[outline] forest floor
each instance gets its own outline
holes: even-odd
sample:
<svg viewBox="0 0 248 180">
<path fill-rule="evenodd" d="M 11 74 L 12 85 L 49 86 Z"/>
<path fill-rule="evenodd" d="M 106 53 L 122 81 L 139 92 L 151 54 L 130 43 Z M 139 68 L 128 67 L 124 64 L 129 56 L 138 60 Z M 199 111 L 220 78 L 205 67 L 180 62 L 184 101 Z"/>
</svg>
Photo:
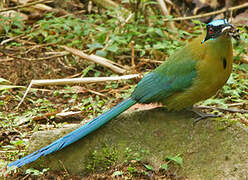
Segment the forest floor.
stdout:
<svg viewBox="0 0 248 180">
<path fill-rule="evenodd" d="M 168 170 L 162 168 L 157 173 L 149 166 L 144 166 L 139 162 L 132 160 L 126 163 L 110 166 L 105 172 L 90 172 L 88 177 L 77 177 L 66 171 L 60 172 L 55 172 L 30 169 L 24 172 L 18 170 L 9 172 L 5 168 L 7 164 L 27 154 L 26 150 L 30 138 L 34 132 L 58 128 L 66 124 L 77 123 L 95 117 L 129 96 L 136 84 L 142 78 L 123 79 L 116 81 L 105 81 L 92 83 L 70 84 L 57 85 L 53 84 L 33 85 L 26 96 L 24 96 L 28 86 L 32 80 L 89 77 L 95 78 L 134 74 L 143 74 L 152 70 L 159 65 L 171 54 L 190 40 L 200 34 L 204 28 L 204 23 L 214 18 L 224 18 L 222 14 L 184 21 L 171 21 L 171 23 L 165 23 L 166 16 L 162 16 L 158 4 L 150 4 L 146 2 L 135 1 L 125 2 L 121 11 L 116 11 L 106 6 L 100 7 L 91 2 L 83 3 L 77 0 L 48 2 L 39 7 L 29 6 L 22 7 L 23 4 L 18 4 L 14 1 L 1 1 L 0 6 L 4 11 L 0 13 L 0 143 L 0 166 L 2 170 L 0 176 L 7 179 L 137 179 L 188 179 Z M 208 112 L 220 114 L 227 121 L 238 121 L 244 124 L 248 125 L 248 34 L 248 15 L 247 6 L 232 12 L 233 22 L 240 31 L 240 40 L 233 40 L 234 54 L 234 62 L 233 73 L 225 86 L 213 97 L 197 105 L 212 107 L 203 110 Z M 224 3 L 220 3 L 215 6 L 211 3 L 204 5 L 188 1 L 184 4 L 177 3 L 168 5 L 169 14 L 176 17 L 203 13 L 226 7 Z M 88 55 L 93 54 L 110 60 L 110 67 L 105 64 L 94 63 L 90 58 L 81 58 L 74 50 L 78 50 Z M 242 5 L 242 0 L 237 4 L 232 6 Z M 68 47 L 75 48 L 69 52 Z M 18 7 L 12 11 L 10 7 Z M 8 16 L 6 11 L 13 15 Z M 233 109 L 233 112 L 224 109 Z"/>
</svg>

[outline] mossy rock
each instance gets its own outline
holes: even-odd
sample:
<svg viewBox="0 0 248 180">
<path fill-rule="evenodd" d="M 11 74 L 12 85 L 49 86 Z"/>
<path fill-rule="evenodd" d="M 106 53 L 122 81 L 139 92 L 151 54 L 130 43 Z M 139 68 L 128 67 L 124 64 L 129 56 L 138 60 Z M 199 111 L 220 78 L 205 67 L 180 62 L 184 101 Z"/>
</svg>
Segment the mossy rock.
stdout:
<svg viewBox="0 0 248 180">
<path fill-rule="evenodd" d="M 80 174 L 84 175 L 91 170 L 103 170 L 107 167 L 116 163 L 120 163 L 128 159 L 136 157 L 148 162 L 157 170 L 164 162 L 165 158 L 169 155 L 175 156 L 178 155 L 183 158 L 183 165 L 179 170 L 179 174 L 190 179 L 207 179 L 211 180 L 218 179 L 248 179 L 248 132 L 242 128 L 241 124 L 224 121 L 220 119 L 214 120 L 203 120 L 194 125 L 193 123 L 195 116 L 192 112 L 184 111 L 175 113 L 167 112 L 162 108 L 156 108 L 154 109 L 124 113 L 107 124 L 79 141 L 60 151 L 39 159 L 39 160 L 29 165 L 36 168 L 45 168 L 49 167 L 52 170 L 62 170 L 65 168 L 71 173 Z M 33 135 L 31 142 L 30 151 L 36 150 L 51 142 L 79 126 L 74 127 L 61 130 L 57 130 L 42 132 L 38 132 Z"/>
</svg>

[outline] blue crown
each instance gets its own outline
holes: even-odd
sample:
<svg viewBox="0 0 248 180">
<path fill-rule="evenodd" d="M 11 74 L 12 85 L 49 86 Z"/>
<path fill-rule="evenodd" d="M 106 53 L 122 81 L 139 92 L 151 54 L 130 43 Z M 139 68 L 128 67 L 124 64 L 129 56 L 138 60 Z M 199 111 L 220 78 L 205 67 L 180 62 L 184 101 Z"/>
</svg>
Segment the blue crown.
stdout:
<svg viewBox="0 0 248 180">
<path fill-rule="evenodd" d="M 208 23 L 207 25 L 215 26 L 224 25 L 222 24 L 227 24 L 228 23 L 226 19 L 217 19 L 219 20 L 214 20 Z"/>
</svg>

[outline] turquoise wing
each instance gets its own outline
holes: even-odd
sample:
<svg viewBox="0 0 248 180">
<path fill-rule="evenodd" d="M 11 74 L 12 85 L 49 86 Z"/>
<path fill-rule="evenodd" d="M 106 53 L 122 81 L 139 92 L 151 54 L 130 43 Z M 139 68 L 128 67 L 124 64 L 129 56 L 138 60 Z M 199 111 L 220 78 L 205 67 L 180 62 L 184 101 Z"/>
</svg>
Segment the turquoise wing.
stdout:
<svg viewBox="0 0 248 180">
<path fill-rule="evenodd" d="M 170 60 L 167 64 L 166 62 L 160 66 L 150 73 L 144 76 L 144 77 L 137 85 L 134 91 L 131 96 L 134 99 L 138 102 L 142 103 L 161 102 L 163 100 L 174 93 L 181 91 L 191 86 L 194 79 L 197 75 L 196 65 L 198 61 L 192 60 L 187 60 L 185 59 L 174 62 Z"/>
</svg>

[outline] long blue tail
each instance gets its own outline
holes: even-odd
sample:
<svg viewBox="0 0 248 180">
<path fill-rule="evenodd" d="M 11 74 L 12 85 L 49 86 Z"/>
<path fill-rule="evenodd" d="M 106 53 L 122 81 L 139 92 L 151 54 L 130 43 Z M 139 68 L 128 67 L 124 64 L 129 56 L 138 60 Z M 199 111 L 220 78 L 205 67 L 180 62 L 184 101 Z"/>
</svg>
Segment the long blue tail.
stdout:
<svg viewBox="0 0 248 180">
<path fill-rule="evenodd" d="M 88 123 L 75 130 L 63 137 L 55 141 L 49 145 L 26 156 L 16 161 L 9 164 L 8 163 L 9 168 L 11 166 L 15 166 L 20 167 L 24 165 L 32 162 L 42 156 L 45 156 L 53 152 L 58 151 L 71 144 L 89 134 L 93 131 L 95 130 L 123 112 L 133 105 L 137 102 L 131 98 L 128 98 L 117 105 L 108 111 L 97 117 Z"/>
</svg>

